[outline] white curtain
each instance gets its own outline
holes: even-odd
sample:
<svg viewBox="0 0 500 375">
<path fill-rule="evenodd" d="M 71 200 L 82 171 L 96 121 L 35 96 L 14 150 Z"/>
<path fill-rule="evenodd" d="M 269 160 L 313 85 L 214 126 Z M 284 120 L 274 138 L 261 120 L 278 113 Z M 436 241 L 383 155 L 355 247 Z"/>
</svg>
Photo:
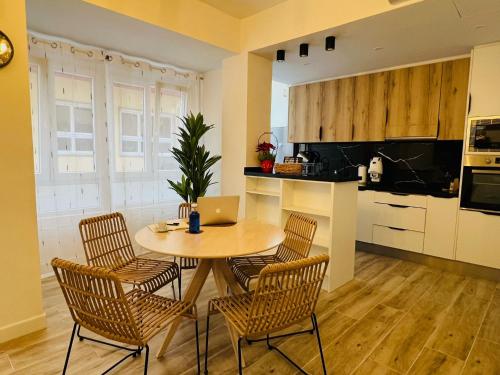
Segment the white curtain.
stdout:
<svg viewBox="0 0 500 375">
<path fill-rule="evenodd" d="M 200 79 L 196 73 L 176 70 L 171 67 L 155 65 L 147 61 L 96 48 L 84 47 L 68 42 L 35 36 L 30 37 L 30 71 L 34 152 L 35 158 L 37 206 L 42 275 L 51 272 L 50 261 L 54 256 L 86 263 L 78 228 L 81 218 L 119 210 L 125 215 L 131 236 L 144 225 L 163 219 L 176 217 L 180 199 L 168 186 L 166 179 L 180 179 L 180 171 L 170 151 L 177 142 L 175 134 L 180 123 L 179 117 L 189 110 L 195 113 L 200 109 Z"/>
</svg>

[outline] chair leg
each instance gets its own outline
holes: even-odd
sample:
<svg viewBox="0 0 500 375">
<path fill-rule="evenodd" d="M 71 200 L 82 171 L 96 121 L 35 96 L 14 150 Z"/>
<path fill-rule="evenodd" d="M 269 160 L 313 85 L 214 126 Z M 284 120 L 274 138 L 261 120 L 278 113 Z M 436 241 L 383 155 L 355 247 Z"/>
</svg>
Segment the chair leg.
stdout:
<svg viewBox="0 0 500 375">
<path fill-rule="evenodd" d="M 240 337 L 238 337 L 238 345 L 237 343 L 238 349 L 238 371 L 239 375 L 241 375 L 243 374 L 242 365 L 242 361 L 241 344 L 242 338 Z"/>
<path fill-rule="evenodd" d="M 195 323 L 195 327 L 196 343 L 196 347 L 197 365 L 197 373 L 200 374 L 200 359 L 199 340 L 199 330 L 198 321 L 196 318 Z"/>
<path fill-rule="evenodd" d="M 173 299 L 176 299 L 175 285 L 173 280 L 171 283 L 171 286 L 173 294 Z"/>
<path fill-rule="evenodd" d="M 66 355 L 65 362 L 62 374 L 65 375 L 68 365 L 73 342 L 77 326 L 77 323 L 74 323 L 70 340 L 68 347 L 67 353 Z"/>
<path fill-rule="evenodd" d="M 323 353 L 320 335 L 319 328 L 317 320 L 315 313 L 312 314 L 313 325 L 316 332 L 317 339 L 318 343 L 322 365 L 323 370 L 323 374 L 326 375 L 327 373 L 325 361 Z"/>
<path fill-rule="evenodd" d="M 145 352 L 145 358 L 144 371 L 144 375 L 147 375 L 148 369 L 149 353 L 149 347 L 147 344 L 145 347 L 146 351 Z"/>
<path fill-rule="evenodd" d="M 207 374 L 208 374 L 208 351 L 209 333 L 209 323 L 210 315 L 207 315 L 206 324 L 206 331 L 205 344 L 205 348 L 204 369 L 204 373 Z"/>
<path fill-rule="evenodd" d="M 183 269 L 179 268 L 178 285 L 179 296 L 179 300 L 183 299 L 182 298 L 182 270 Z"/>
</svg>

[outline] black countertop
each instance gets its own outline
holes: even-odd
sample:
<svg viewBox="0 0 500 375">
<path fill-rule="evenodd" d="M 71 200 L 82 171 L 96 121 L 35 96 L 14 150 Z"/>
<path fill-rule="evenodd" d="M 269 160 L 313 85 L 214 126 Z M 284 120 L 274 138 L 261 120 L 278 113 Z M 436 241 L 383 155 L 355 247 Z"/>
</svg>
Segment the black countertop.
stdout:
<svg viewBox="0 0 500 375">
<path fill-rule="evenodd" d="M 323 174 L 315 176 L 310 176 L 294 175 L 274 173 L 262 173 L 260 167 L 244 167 L 244 175 L 248 176 L 263 177 L 275 178 L 292 179 L 310 181 L 333 182 L 347 182 L 358 181 L 359 178 L 356 176 L 351 176 L 328 174 Z"/>
<path fill-rule="evenodd" d="M 404 188 L 388 185 L 378 185 L 371 183 L 365 186 L 357 186 L 359 191 L 371 190 L 406 195 L 410 194 L 415 195 L 428 195 L 443 198 L 451 198 L 458 197 L 458 192 L 454 193 L 450 193 L 449 191 L 443 191 L 437 186 L 428 186 L 420 188 L 412 187 L 404 187 Z M 289 174 L 262 173 L 260 167 L 244 167 L 244 175 L 249 176 L 275 178 L 292 179 L 310 181 L 333 182 L 347 182 L 356 181 L 360 178 L 356 176 L 328 174 L 323 174 L 316 176 L 288 175 Z"/>
</svg>

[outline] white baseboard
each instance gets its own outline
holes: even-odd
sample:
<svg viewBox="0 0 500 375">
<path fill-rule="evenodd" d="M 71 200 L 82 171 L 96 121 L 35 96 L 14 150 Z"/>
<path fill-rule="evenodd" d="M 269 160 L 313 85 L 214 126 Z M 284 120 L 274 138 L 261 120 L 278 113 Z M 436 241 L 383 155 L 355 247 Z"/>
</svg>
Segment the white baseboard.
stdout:
<svg viewBox="0 0 500 375">
<path fill-rule="evenodd" d="M 46 328 L 46 314 L 42 312 L 42 314 L 34 316 L 24 320 L 0 327 L 0 343 L 2 343 L 36 331 Z"/>
</svg>

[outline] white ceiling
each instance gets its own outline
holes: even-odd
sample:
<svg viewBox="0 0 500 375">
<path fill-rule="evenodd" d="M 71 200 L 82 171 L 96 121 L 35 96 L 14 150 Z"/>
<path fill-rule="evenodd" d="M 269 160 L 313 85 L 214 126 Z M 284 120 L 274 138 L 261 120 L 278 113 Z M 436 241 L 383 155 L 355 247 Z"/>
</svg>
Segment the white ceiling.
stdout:
<svg viewBox="0 0 500 375">
<path fill-rule="evenodd" d="M 227 51 L 179 34 L 92 5 L 78 0 L 26 0 L 27 8 L 27 23 L 30 30 L 73 40 L 82 43 L 113 50 L 159 62 L 171 64 L 175 66 L 200 72 L 204 72 L 219 67 L 222 60 L 233 54 Z"/>
<path fill-rule="evenodd" d="M 469 53 L 472 46 L 500 40 L 500 0 L 427 0 L 422 2 L 306 37 L 280 44 L 257 51 L 261 55 L 274 59 L 277 49 L 286 49 L 286 63 L 273 62 L 273 78 L 278 81 L 293 84 L 353 74 L 407 64 L 465 54 Z M 324 50 L 324 38 L 329 35 L 337 36 L 335 51 L 328 52 Z M 305 58 L 298 57 L 298 47 L 301 42 L 310 42 L 309 57 Z"/>
<path fill-rule="evenodd" d="M 287 0 L 199 0 L 210 5 L 234 17 L 239 18 L 244 18 L 253 15 L 257 13 Z"/>
</svg>

